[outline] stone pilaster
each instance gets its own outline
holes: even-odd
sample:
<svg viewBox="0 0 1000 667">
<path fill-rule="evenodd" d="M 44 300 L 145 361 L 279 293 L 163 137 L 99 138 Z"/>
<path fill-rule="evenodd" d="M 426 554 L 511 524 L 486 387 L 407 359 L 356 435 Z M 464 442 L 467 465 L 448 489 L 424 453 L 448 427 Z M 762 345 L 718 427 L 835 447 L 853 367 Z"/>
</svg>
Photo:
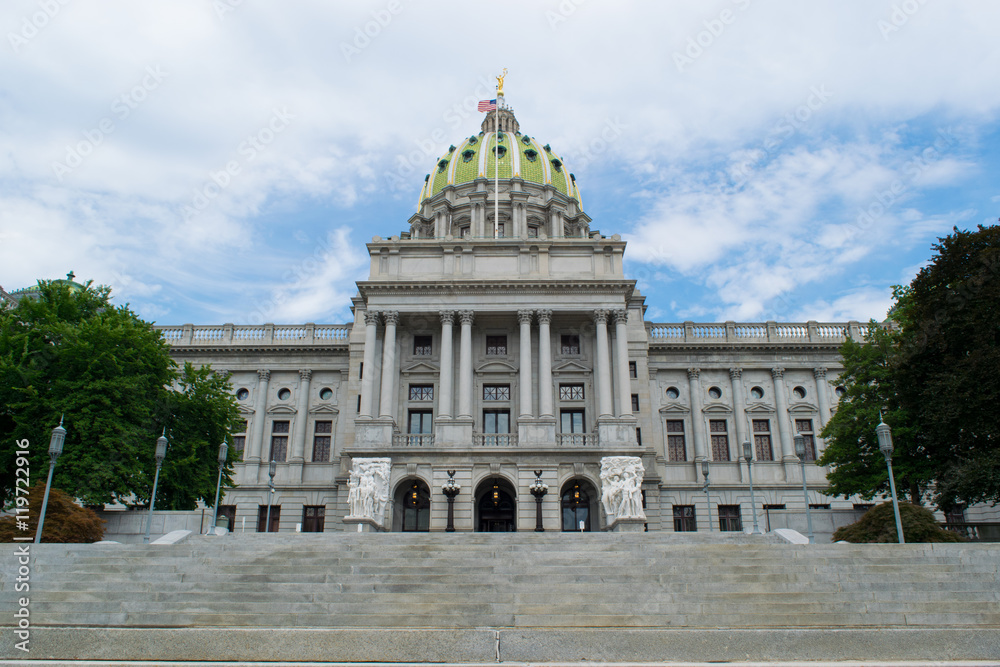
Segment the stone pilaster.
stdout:
<svg viewBox="0 0 1000 667">
<path fill-rule="evenodd" d="M 459 390 L 459 417 L 472 420 L 472 404 L 473 378 L 472 355 L 472 338 L 471 331 L 475 313 L 470 310 L 464 310 L 459 312 L 461 326 L 460 349 Z"/>
<path fill-rule="evenodd" d="M 541 417 L 554 417 L 553 400 L 551 350 L 551 339 L 550 326 L 552 314 L 552 310 L 538 310 L 537 314 L 539 325 L 539 413 Z"/>
<path fill-rule="evenodd" d="M 289 459 L 290 463 L 303 463 L 304 457 L 308 412 L 312 370 L 302 368 L 299 372 L 300 380 L 297 401 L 297 411 L 294 426 L 294 437 Z"/>
<path fill-rule="evenodd" d="M 398 312 L 394 311 L 387 311 L 382 314 L 385 324 L 385 329 L 383 349 L 379 417 L 393 419 L 393 393 L 397 384 L 394 380 L 396 352 L 396 329 L 399 317 Z"/>
<path fill-rule="evenodd" d="M 628 418 L 633 416 L 631 405 L 631 387 L 628 364 L 627 322 L 628 314 L 626 309 L 613 311 L 615 326 L 615 355 L 616 381 L 618 392 L 618 417 Z"/>
<path fill-rule="evenodd" d="M 251 449 L 246 461 L 261 462 L 266 418 L 266 413 L 270 374 L 270 370 L 260 368 L 258 372 L 258 383 L 256 396 Z"/>
<path fill-rule="evenodd" d="M 596 334 L 597 368 L 597 378 L 598 408 L 599 418 L 614 416 L 612 400 L 609 347 L 607 327 L 608 310 L 594 310 L 593 319 L 595 323 Z"/>
<path fill-rule="evenodd" d="M 365 311 L 366 331 L 363 358 L 361 389 L 361 406 L 359 412 L 359 417 L 371 418 L 375 415 L 374 396 L 374 383 L 377 328 L 380 320 L 379 312 L 374 311 Z"/>
<path fill-rule="evenodd" d="M 691 398 L 691 416 L 694 445 L 694 460 L 699 461 L 707 458 L 706 439 L 704 416 L 702 408 L 702 390 L 700 380 L 700 368 L 689 368 L 687 372 L 689 383 L 689 391 Z"/>
<path fill-rule="evenodd" d="M 791 431 L 784 378 L 784 368 L 772 368 L 771 372 L 773 380 L 776 404 L 776 420 L 778 428 L 783 461 L 798 462 L 798 458 L 795 454 Z"/>
<path fill-rule="evenodd" d="M 748 433 L 748 426 L 744 392 L 741 378 L 742 374 L 742 368 L 730 368 L 729 371 L 731 381 L 733 401 L 733 410 L 737 440 L 737 452 L 742 456 L 742 443 L 752 437 L 752 433 Z"/>
<path fill-rule="evenodd" d="M 453 335 L 454 311 L 440 311 L 440 315 L 442 328 L 441 333 L 438 412 L 439 417 L 451 418 L 453 407 L 453 381 L 454 377 L 453 358 Z"/>
<path fill-rule="evenodd" d="M 519 310 L 517 314 L 520 330 L 519 353 L 519 386 L 520 406 L 519 415 L 523 418 L 529 418 L 533 416 L 532 405 L 532 392 L 531 341 L 531 323 L 533 315 L 533 310 Z"/>
</svg>

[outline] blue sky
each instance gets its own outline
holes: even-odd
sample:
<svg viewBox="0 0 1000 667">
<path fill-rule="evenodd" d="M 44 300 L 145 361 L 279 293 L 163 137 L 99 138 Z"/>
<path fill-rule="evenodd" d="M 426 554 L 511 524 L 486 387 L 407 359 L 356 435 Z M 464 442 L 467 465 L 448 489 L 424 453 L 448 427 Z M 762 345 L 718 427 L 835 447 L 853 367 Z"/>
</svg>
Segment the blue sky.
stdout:
<svg viewBox="0 0 1000 667">
<path fill-rule="evenodd" d="M 113 286 L 117 301 L 162 324 L 348 322 L 350 298 L 368 270 L 364 241 L 406 230 L 423 179 L 448 145 L 479 130 L 475 101 L 492 96 L 493 76 L 508 67 L 505 91 L 524 132 L 551 144 L 578 178 L 593 228 L 628 239 L 626 274 L 638 280 L 653 321 L 835 321 L 884 317 L 893 284 L 908 282 L 951 228 L 995 223 L 1000 211 L 998 3 L 983 0 L 614 2 L 597 0 L 529 0 L 499 3 L 382 1 L 266 3 L 261 0 L 104 0 L 7 0 L 0 8 L 0 147 L 0 285 L 10 290 L 74 270 L 78 277 Z"/>
</svg>

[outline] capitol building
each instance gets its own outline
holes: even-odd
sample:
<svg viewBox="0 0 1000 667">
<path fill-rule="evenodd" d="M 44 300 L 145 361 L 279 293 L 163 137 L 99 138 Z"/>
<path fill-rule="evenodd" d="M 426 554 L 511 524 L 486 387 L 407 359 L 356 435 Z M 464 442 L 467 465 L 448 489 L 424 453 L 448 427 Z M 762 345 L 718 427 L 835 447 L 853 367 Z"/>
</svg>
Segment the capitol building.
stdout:
<svg viewBox="0 0 1000 667">
<path fill-rule="evenodd" d="M 226 491 L 220 510 L 234 530 L 281 531 L 593 531 L 608 530 L 690 531 L 749 530 L 753 516 L 749 474 L 742 443 L 750 443 L 755 504 L 762 525 L 767 511 L 805 510 L 802 473 L 813 509 L 853 509 L 854 503 L 824 496 L 826 470 L 812 464 L 825 446 L 819 434 L 838 404 L 839 347 L 847 336 L 862 341 L 865 327 L 856 323 L 658 323 L 645 320 L 645 298 L 623 271 L 624 240 L 593 228 L 574 175 L 550 145 L 525 133 L 501 95 L 478 132 L 452 144 L 420 185 L 419 206 L 398 235 L 369 241 L 370 271 L 352 300 L 353 321 L 341 324 L 161 326 L 174 358 L 228 373 L 244 420 L 235 441 L 235 488 Z M 794 442 L 805 445 L 801 465 Z"/>
</svg>

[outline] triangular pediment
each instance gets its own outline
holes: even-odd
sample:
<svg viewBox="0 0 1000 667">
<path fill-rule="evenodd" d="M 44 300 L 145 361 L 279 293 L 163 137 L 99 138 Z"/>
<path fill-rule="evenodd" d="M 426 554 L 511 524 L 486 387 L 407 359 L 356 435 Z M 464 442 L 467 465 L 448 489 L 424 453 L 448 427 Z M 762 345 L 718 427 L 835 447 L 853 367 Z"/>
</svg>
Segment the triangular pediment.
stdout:
<svg viewBox="0 0 1000 667">
<path fill-rule="evenodd" d="M 476 368 L 476 373 L 494 373 L 507 374 L 516 373 L 519 368 L 507 362 L 495 360 L 491 360 L 486 362 L 485 362 Z"/>
<path fill-rule="evenodd" d="M 667 415 L 686 415 L 690 413 L 689 407 L 678 402 L 672 402 L 660 408 L 659 413 Z"/>
<path fill-rule="evenodd" d="M 238 410 L 241 416 L 248 418 L 252 418 L 255 414 L 255 410 L 249 406 L 245 406 L 241 405 L 242 406 L 238 406 Z"/>
<path fill-rule="evenodd" d="M 401 369 L 401 373 L 406 374 L 432 373 L 436 374 L 439 370 L 439 366 L 423 361 L 419 361 Z"/>
<path fill-rule="evenodd" d="M 335 415 L 339 414 L 339 409 L 331 405 L 327 404 L 321 404 L 312 407 L 309 411 L 310 414 L 328 414 Z"/>
<path fill-rule="evenodd" d="M 818 407 L 808 402 L 801 401 L 790 404 L 788 410 L 795 413 L 818 413 Z"/>
<path fill-rule="evenodd" d="M 575 360 L 568 360 L 553 366 L 552 371 L 554 375 L 565 374 L 586 373 L 590 373 L 593 369 Z"/>
<path fill-rule="evenodd" d="M 776 411 L 774 407 L 766 403 L 760 402 L 755 402 L 750 404 L 746 408 L 746 412 L 753 414 L 774 414 Z"/>
<path fill-rule="evenodd" d="M 285 405 L 279 405 L 271 407 L 267 410 L 268 414 L 295 414 L 296 410 L 294 407 Z"/>
</svg>

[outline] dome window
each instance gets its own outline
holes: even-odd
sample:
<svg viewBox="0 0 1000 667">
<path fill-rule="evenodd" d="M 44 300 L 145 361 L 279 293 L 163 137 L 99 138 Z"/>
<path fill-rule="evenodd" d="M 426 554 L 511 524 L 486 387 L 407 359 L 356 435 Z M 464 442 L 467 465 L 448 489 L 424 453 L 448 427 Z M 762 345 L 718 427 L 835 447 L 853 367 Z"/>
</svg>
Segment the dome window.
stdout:
<svg viewBox="0 0 1000 667">
<path fill-rule="evenodd" d="M 561 172 L 562 162 L 558 159 L 553 158 L 551 162 L 554 168 L 557 172 Z"/>
<path fill-rule="evenodd" d="M 524 152 L 525 157 L 532 162 L 536 161 L 538 153 L 533 149 L 529 149 Z"/>
<path fill-rule="evenodd" d="M 549 144 L 547 144 L 543 146 L 543 147 L 546 152 L 551 152 L 551 149 Z"/>
<path fill-rule="evenodd" d="M 474 136 L 470 137 L 468 144 L 469 143 L 470 145 L 474 145 L 479 142 L 478 141 L 477 137 Z"/>
<path fill-rule="evenodd" d="M 522 140 L 525 145 L 530 145 L 530 138 L 526 135 L 522 137 Z"/>
<path fill-rule="evenodd" d="M 439 161 L 438 166 L 438 172 L 442 172 L 447 168 L 448 164 L 448 160 L 444 159 L 443 159 Z"/>
<path fill-rule="evenodd" d="M 498 158 L 503 158 L 507 152 L 505 146 L 498 146 L 493 149 L 495 154 L 496 154 Z"/>
<path fill-rule="evenodd" d="M 463 161 L 468 162 L 473 159 L 475 155 L 475 151 L 471 150 L 465 150 L 462 154 Z"/>
<path fill-rule="evenodd" d="M 450 153 L 454 152 L 456 150 L 456 146 L 452 145 L 450 145 L 448 151 Z"/>
</svg>

